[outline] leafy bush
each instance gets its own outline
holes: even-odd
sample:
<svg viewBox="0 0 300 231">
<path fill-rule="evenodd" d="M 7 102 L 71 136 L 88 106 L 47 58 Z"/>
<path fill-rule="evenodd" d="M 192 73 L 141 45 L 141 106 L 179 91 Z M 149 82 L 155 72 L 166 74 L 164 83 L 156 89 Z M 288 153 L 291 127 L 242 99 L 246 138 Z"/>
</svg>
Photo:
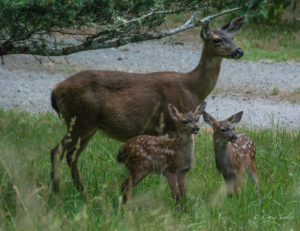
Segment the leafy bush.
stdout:
<svg viewBox="0 0 300 231">
<path fill-rule="evenodd" d="M 286 8 L 291 5 L 292 1 L 290 0 L 261 0 L 261 4 L 258 5 L 257 9 L 256 9 L 249 14 L 251 20 L 255 22 L 260 23 L 275 24 L 280 22 L 281 18 L 281 16 Z"/>
</svg>

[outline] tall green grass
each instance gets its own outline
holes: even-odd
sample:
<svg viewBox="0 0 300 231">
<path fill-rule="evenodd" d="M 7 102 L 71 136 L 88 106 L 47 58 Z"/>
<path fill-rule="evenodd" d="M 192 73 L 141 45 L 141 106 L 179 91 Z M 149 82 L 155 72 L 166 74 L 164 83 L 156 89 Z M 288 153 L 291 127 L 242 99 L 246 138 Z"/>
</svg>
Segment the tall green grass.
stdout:
<svg viewBox="0 0 300 231">
<path fill-rule="evenodd" d="M 187 175 L 187 186 L 188 198 L 186 203 L 178 210 L 175 206 L 165 179 L 161 176 L 152 175 L 148 177 L 134 189 L 134 203 L 124 206 L 121 202 L 120 185 L 127 175 L 125 167 L 117 163 L 115 159 L 121 143 L 109 138 L 101 133 L 97 133 L 83 153 L 79 161 L 79 167 L 86 190 L 85 199 L 76 191 L 65 161 L 62 162 L 61 186 L 61 194 L 55 197 L 51 194 L 49 178 L 50 168 L 50 149 L 64 136 L 65 128 L 62 121 L 52 114 L 42 114 L 36 115 L 0 110 L 0 230 L 140 230 L 297 230 L 300 225 L 300 147 L 299 130 L 293 131 L 278 128 L 259 130 L 238 128 L 238 131 L 247 133 L 253 138 L 257 147 L 257 162 L 260 178 L 261 196 L 257 197 L 254 187 L 246 176 L 243 182 L 242 192 L 239 197 L 227 198 L 225 193 L 226 189 L 222 178 L 215 168 L 211 136 L 210 131 L 202 130 L 196 141 L 196 165 Z"/>
</svg>

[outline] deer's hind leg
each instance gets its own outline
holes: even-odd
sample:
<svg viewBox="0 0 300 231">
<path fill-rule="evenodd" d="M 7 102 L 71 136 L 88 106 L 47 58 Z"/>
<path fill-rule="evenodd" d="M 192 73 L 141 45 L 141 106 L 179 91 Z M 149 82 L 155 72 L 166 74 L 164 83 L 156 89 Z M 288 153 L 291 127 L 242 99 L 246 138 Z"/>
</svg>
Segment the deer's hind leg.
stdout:
<svg viewBox="0 0 300 231">
<path fill-rule="evenodd" d="M 92 136 L 96 131 L 92 129 L 82 129 L 79 125 L 75 123 L 72 128 L 68 130 L 67 134 L 64 137 L 59 144 L 56 145 L 51 151 L 51 175 L 52 187 L 54 192 L 59 192 L 59 168 L 58 164 L 66 154 L 67 158 L 67 161 L 71 169 L 73 179 L 75 183 L 78 190 L 83 190 L 83 188 L 76 165 L 78 157 Z"/>
<path fill-rule="evenodd" d="M 77 162 L 80 154 L 86 146 L 92 137 L 94 133 L 93 131 L 92 133 L 81 139 L 81 137 L 77 139 L 77 142 L 75 148 L 71 149 L 73 150 L 69 152 L 66 157 L 69 168 L 70 166 L 71 174 L 72 178 L 78 191 L 84 191 L 84 189 L 80 175 L 80 174 L 77 167 Z"/>
<path fill-rule="evenodd" d="M 256 191 L 259 196 L 260 194 L 260 189 L 258 183 L 258 174 L 256 165 L 255 161 L 252 161 L 250 165 L 250 168 L 248 170 L 248 174 L 250 177 L 256 188 Z"/>
<path fill-rule="evenodd" d="M 128 177 L 123 183 L 122 185 L 123 201 L 125 204 L 128 200 L 132 200 L 132 191 L 133 187 L 137 185 L 138 183 L 142 181 L 142 179 L 146 177 L 149 173 L 148 171 L 143 171 L 141 172 L 130 172 L 129 176 Z"/>
</svg>

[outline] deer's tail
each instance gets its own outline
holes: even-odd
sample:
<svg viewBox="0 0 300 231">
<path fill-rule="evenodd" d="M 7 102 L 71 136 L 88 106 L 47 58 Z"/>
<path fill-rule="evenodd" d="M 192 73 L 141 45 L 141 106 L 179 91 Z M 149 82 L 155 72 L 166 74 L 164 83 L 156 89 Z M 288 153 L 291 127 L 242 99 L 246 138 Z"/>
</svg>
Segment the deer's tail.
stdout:
<svg viewBox="0 0 300 231">
<path fill-rule="evenodd" d="M 124 145 L 122 145 L 118 153 L 117 160 L 119 163 L 125 163 L 127 161 L 128 157 L 127 147 L 126 144 Z"/>
<path fill-rule="evenodd" d="M 51 93 L 51 103 L 52 107 L 57 113 L 59 116 L 59 111 L 56 100 L 54 92 L 54 89 Z"/>
</svg>

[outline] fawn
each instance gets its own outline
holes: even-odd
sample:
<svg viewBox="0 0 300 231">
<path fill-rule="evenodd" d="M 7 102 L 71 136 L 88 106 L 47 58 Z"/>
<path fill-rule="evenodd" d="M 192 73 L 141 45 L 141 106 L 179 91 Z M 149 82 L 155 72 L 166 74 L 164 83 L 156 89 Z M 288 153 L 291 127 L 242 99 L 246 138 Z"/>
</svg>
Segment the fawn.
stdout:
<svg viewBox="0 0 300 231">
<path fill-rule="evenodd" d="M 248 135 L 242 134 L 236 134 L 235 131 L 234 125 L 238 123 L 241 119 L 243 114 L 243 110 L 223 121 L 217 121 L 215 118 L 204 111 L 203 116 L 204 121 L 210 125 L 213 129 L 213 137 L 216 166 L 223 176 L 223 177 L 226 182 L 228 190 L 228 195 L 231 197 L 234 192 L 238 193 L 240 190 L 241 176 L 247 169 L 250 176 L 256 187 L 257 192 L 259 195 L 258 179 L 257 166 L 256 168 L 255 157 L 256 149 L 254 143 Z"/>
<path fill-rule="evenodd" d="M 177 204 L 180 199 L 184 199 L 186 195 L 185 180 L 185 174 L 192 168 L 194 161 L 194 139 L 193 134 L 197 134 L 199 131 L 198 121 L 206 105 L 206 101 L 201 104 L 199 104 L 193 112 L 181 113 L 175 107 L 170 104 L 168 106 L 169 113 L 176 126 L 177 136 L 170 138 L 166 136 L 162 137 L 142 135 L 135 137 L 131 139 L 121 146 L 118 154 L 117 161 L 121 163 L 125 163 L 129 171 L 129 175 L 122 185 L 123 199 L 124 203 L 128 199 L 132 200 L 132 188 L 140 182 L 146 176 L 151 173 L 163 174 L 167 179 L 172 194 Z"/>
</svg>

